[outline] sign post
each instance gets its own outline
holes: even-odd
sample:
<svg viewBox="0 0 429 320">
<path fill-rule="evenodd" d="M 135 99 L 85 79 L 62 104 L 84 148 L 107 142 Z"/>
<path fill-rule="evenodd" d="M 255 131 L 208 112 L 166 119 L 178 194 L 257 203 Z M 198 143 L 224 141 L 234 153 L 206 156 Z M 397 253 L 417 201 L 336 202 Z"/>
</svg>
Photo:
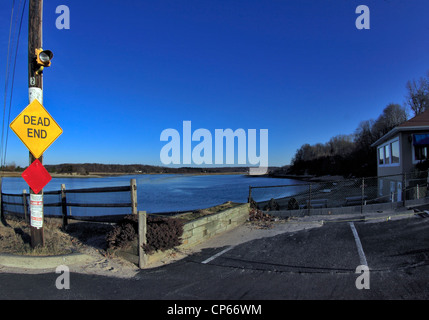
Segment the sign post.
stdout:
<svg viewBox="0 0 429 320">
<path fill-rule="evenodd" d="M 50 66 L 53 55 L 51 51 L 42 49 L 42 22 L 43 0 L 29 0 L 29 7 L 28 42 L 28 83 L 29 105 L 11 122 L 10 127 L 21 140 L 29 150 L 29 167 L 23 172 L 22 176 L 28 184 L 30 188 L 30 196 L 31 246 L 34 248 L 38 246 L 44 246 L 43 223 L 43 188 L 52 178 L 43 166 L 43 152 L 62 134 L 62 130 L 46 110 L 43 106 L 43 69 Z"/>
<path fill-rule="evenodd" d="M 40 104 L 43 104 L 43 73 L 37 72 L 38 68 L 34 62 L 35 49 L 42 48 L 42 32 L 43 0 L 29 0 L 28 43 L 28 74 L 29 102 L 32 103 L 36 98 Z M 31 246 L 34 248 L 38 246 L 44 246 L 44 240 L 43 225 L 39 228 L 31 226 Z M 31 165 L 37 158 L 29 151 L 29 164 Z M 39 156 L 39 161 L 43 164 L 43 156 Z M 30 187 L 30 197 L 34 192 Z M 31 205 L 30 207 L 30 212 L 32 212 Z M 42 198 L 43 196 L 43 190 L 42 192 Z M 42 213 L 43 215 L 43 208 Z"/>
</svg>

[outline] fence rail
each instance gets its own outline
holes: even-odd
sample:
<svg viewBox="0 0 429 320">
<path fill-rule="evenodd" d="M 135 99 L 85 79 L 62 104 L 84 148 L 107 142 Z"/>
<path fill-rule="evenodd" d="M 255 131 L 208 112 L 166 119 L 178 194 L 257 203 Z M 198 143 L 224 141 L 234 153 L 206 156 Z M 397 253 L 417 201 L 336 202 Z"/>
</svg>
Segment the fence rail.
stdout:
<svg viewBox="0 0 429 320">
<path fill-rule="evenodd" d="M 357 212 L 356 207 L 360 207 L 360 212 L 364 211 L 371 205 L 391 203 L 396 207 L 405 206 L 412 201 L 424 199 L 429 197 L 428 182 L 428 171 L 418 171 L 402 174 L 329 181 L 312 182 L 297 184 L 270 186 L 249 186 L 249 202 L 265 211 L 290 211 L 291 215 L 308 215 L 322 211 L 320 209 L 353 207 L 354 212 Z M 348 212 L 352 210 L 342 210 Z"/>
<path fill-rule="evenodd" d="M 128 186 L 74 189 L 66 190 L 65 186 L 63 183 L 60 190 L 48 191 L 43 193 L 44 197 L 44 216 L 54 216 L 63 218 L 63 227 L 67 226 L 69 218 L 82 220 L 101 221 L 115 220 L 116 217 L 134 213 L 137 207 L 137 194 L 136 179 L 131 179 Z M 1 212 L 2 216 L 7 215 L 19 216 L 24 217 L 28 222 L 30 209 L 29 202 L 30 195 L 24 190 L 19 194 L 5 193 L 1 192 Z M 89 213 L 83 209 L 81 213 L 72 210 L 71 208 L 88 208 L 91 212 Z M 123 208 L 129 208 L 129 210 L 123 210 Z M 119 208 L 120 210 L 114 210 Z"/>
</svg>

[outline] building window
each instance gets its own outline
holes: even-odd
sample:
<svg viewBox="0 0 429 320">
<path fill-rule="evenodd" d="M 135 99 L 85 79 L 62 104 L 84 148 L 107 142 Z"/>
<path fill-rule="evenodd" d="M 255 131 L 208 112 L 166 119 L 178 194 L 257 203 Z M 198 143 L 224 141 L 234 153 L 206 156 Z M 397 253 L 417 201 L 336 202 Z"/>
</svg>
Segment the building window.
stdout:
<svg viewBox="0 0 429 320">
<path fill-rule="evenodd" d="M 378 164 L 379 166 L 390 165 L 399 165 L 400 159 L 399 140 L 394 140 L 396 141 L 391 141 L 383 145 L 378 148 Z"/>
<path fill-rule="evenodd" d="M 385 145 L 384 148 L 385 164 L 390 164 L 390 145 Z"/>
<path fill-rule="evenodd" d="M 399 141 L 395 141 L 390 144 L 391 154 L 391 162 L 392 164 L 397 163 L 399 163 Z"/>
<path fill-rule="evenodd" d="M 420 161 L 427 160 L 428 158 L 428 146 L 425 146 L 419 145 L 414 147 L 415 149 L 415 159 L 416 161 Z"/>
<path fill-rule="evenodd" d="M 380 148 L 378 149 L 379 159 L 379 165 L 383 165 L 384 163 L 384 148 Z"/>
</svg>

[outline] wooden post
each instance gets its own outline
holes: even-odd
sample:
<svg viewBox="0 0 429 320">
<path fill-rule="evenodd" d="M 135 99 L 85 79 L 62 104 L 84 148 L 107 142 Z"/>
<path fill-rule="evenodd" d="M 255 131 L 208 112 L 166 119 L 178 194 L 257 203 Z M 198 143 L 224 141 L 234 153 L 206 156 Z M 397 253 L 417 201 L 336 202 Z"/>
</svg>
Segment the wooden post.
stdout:
<svg viewBox="0 0 429 320">
<path fill-rule="evenodd" d="M 308 207 L 308 215 L 312 214 L 311 213 L 311 182 L 309 185 L 309 195 L 307 207 Z"/>
<path fill-rule="evenodd" d="M 0 176 L 0 224 L 1 222 L 4 226 L 8 226 L 7 222 L 5 218 L 3 207 L 2 187 L 2 179 Z"/>
<path fill-rule="evenodd" d="M 68 225 L 67 214 L 67 208 L 66 191 L 65 184 L 61 184 L 61 194 L 62 212 L 62 228 L 64 231 L 67 225 Z"/>
<path fill-rule="evenodd" d="M 147 243 L 146 235 L 147 231 L 147 218 L 146 211 L 139 211 L 138 214 L 138 241 L 139 263 L 139 268 L 143 268 L 147 263 L 147 257 L 144 251 L 143 246 L 143 245 Z"/>
<path fill-rule="evenodd" d="M 23 189 L 23 195 L 22 193 L 23 198 L 23 202 L 24 214 L 25 220 L 28 224 L 29 221 L 28 216 L 28 212 L 27 197 L 27 193 L 26 189 Z"/>
<path fill-rule="evenodd" d="M 365 180 L 366 179 L 362 178 L 362 183 L 361 198 L 361 213 L 363 213 L 364 200 L 365 186 Z"/>
<path fill-rule="evenodd" d="M 131 196 L 131 204 L 132 214 L 137 214 L 137 190 L 136 179 L 131 179 L 130 183 L 130 187 L 131 191 L 130 190 Z"/>
<path fill-rule="evenodd" d="M 29 100 L 30 104 L 36 98 L 43 106 L 43 78 L 42 73 L 36 74 L 36 67 L 34 62 L 35 58 L 35 48 L 42 48 L 42 22 L 43 0 L 29 0 L 29 12 L 28 35 L 28 76 Z M 37 228 L 32 226 L 30 227 L 31 239 L 31 244 L 32 248 L 39 246 L 44 246 L 44 238 L 43 227 Z M 37 159 L 29 151 L 29 164 L 31 164 Z M 43 155 L 38 159 L 43 165 Z M 34 192 L 30 189 L 30 197 Z M 31 202 L 30 204 L 30 215 L 31 213 Z M 43 196 L 43 189 L 41 193 Z"/>
<path fill-rule="evenodd" d="M 0 218 L 1 222 L 4 222 L 5 220 L 3 209 L 3 205 L 2 190 L 2 179 L 0 176 Z"/>
</svg>

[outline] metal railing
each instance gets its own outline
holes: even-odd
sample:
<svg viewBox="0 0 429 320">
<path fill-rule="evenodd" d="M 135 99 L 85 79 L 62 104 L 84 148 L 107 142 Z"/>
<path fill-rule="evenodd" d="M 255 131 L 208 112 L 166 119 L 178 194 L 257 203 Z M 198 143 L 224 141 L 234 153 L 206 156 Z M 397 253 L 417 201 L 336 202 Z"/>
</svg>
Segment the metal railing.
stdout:
<svg viewBox="0 0 429 320">
<path fill-rule="evenodd" d="M 429 196 L 428 189 L 428 171 L 417 171 L 403 174 L 349 179 L 313 182 L 298 184 L 271 186 L 249 186 L 249 201 L 253 206 L 257 205 L 259 209 L 266 211 L 291 211 L 295 210 L 298 215 L 309 215 L 313 212 L 321 212 L 314 209 L 341 208 L 346 208 L 353 207 L 354 211 L 359 211 L 355 209 L 359 206 L 362 213 L 369 205 L 392 203 L 396 207 L 405 206 L 408 202 L 425 198 Z"/>
</svg>

